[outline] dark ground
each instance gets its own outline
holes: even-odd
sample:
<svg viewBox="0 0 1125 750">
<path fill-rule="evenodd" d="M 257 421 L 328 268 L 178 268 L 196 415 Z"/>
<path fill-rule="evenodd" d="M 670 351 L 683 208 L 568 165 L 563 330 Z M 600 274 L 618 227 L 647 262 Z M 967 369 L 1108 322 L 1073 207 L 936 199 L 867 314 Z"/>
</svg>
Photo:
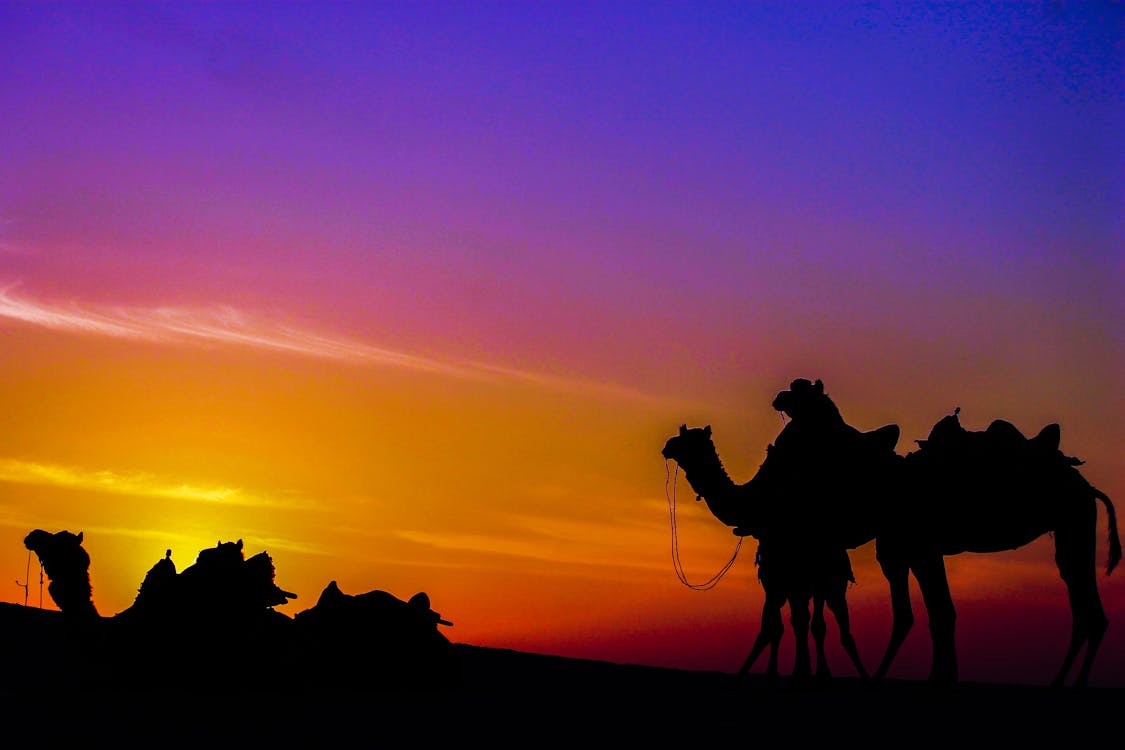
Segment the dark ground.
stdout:
<svg viewBox="0 0 1125 750">
<path fill-rule="evenodd" d="M 215 690 L 175 688 L 172 677 L 120 689 L 61 688 L 32 679 L 32 672 L 52 661 L 4 626 L 7 607 L 0 607 L 0 636 L 4 642 L 4 678 L 0 692 L 0 747 L 18 747 L 31 742 L 63 747 L 75 741 L 114 747 L 447 747 L 464 744 L 507 747 L 626 744 L 769 743 L 801 746 L 824 742 L 867 747 L 997 747 L 1099 744 L 1119 745 L 1125 690 L 1097 688 L 1080 691 L 1042 687 L 964 683 L 940 690 L 922 682 L 890 680 L 874 684 L 839 677 L 824 685 L 797 685 L 784 678 L 774 683 L 757 674 L 742 679 L 727 673 L 689 671 L 571 659 L 454 643 L 460 679 L 424 688 L 334 688 L 332 684 L 290 685 L 264 682 L 235 663 L 214 679 Z"/>
</svg>

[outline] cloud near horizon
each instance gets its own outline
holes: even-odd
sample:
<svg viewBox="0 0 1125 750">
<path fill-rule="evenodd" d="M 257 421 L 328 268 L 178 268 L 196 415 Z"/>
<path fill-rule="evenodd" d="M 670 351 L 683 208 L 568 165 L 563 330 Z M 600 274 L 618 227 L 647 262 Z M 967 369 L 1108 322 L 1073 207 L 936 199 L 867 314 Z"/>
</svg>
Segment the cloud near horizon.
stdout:
<svg viewBox="0 0 1125 750">
<path fill-rule="evenodd" d="M 394 532 L 394 536 L 409 542 L 452 551 L 511 557 L 569 566 L 583 566 L 644 571 L 667 571 L 667 565 L 663 558 L 658 563 L 647 557 L 641 558 L 627 554 L 629 549 L 646 549 L 650 540 L 647 528 L 624 529 L 593 521 L 570 522 L 529 516 L 520 520 L 521 528 L 508 534 L 494 533 L 433 532 L 416 529 L 401 529 Z"/>
<path fill-rule="evenodd" d="M 285 508 L 301 508 L 307 505 L 287 500 L 280 500 L 255 496 L 240 489 L 227 487 L 208 487 L 171 481 L 146 473 L 122 473 L 104 469 L 94 470 L 77 467 L 0 457 L 0 481 L 16 483 L 60 487 L 142 497 L 157 497 L 195 502 L 254 507 Z"/>
<path fill-rule="evenodd" d="M 134 307 L 84 305 L 76 301 L 63 302 L 42 300 L 15 294 L 17 282 L 0 286 L 0 318 L 58 331 L 170 345 L 207 342 L 337 361 L 354 365 L 383 366 L 462 379 L 496 382 L 518 382 L 550 389 L 643 401 L 658 401 L 663 399 L 617 384 L 550 375 L 478 361 L 430 358 L 384 348 L 345 337 L 322 333 L 281 322 L 227 305 L 204 307 Z"/>
</svg>

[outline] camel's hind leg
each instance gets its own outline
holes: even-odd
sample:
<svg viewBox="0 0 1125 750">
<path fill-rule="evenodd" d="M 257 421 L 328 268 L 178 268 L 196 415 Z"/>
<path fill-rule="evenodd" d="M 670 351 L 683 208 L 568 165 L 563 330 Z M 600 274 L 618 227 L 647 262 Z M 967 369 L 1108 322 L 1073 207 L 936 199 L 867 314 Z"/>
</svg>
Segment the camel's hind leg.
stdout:
<svg viewBox="0 0 1125 750">
<path fill-rule="evenodd" d="M 778 652 L 784 629 L 781 611 L 785 601 L 785 597 L 767 590 L 763 607 L 760 629 L 751 651 L 739 671 L 739 675 L 744 675 L 748 673 L 758 658 L 768 645 L 771 649 L 766 673 L 767 677 L 776 678 L 778 674 Z"/>
<path fill-rule="evenodd" d="M 811 664 L 809 646 L 810 616 L 809 607 L 809 598 L 801 595 L 791 595 L 789 599 L 790 619 L 795 640 L 795 652 L 793 672 L 793 678 L 798 681 L 805 680 L 811 676 Z"/>
<path fill-rule="evenodd" d="M 1072 617 L 1072 630 L 1070 642 L 1060 670 L 1052 682 L 1053 687 L 1062 686 L 1081 648 L 1085 644 L 1086 650 L 1074 686 L 1079 689 L 1086 686 L 1092 665 L 1108 625 L 1108 621 L 1097 589 L 1095 552 L 1096 546 L 1094 523 L 1090 521 L 1079 526 L 1058 529 L 1055 534 L 1056 562 L 1067 588 Z"/>
<path fill-rule="evenodd" d="M 880 664 L 873 675 L 875 680 L 882 679 L 887 673 L 899 649 L 906 638 L 914 623 L 914 617 L 911 605 L 909 587 L 909 569 L 905 561 L 897 559 L 888 560 L 879 558 L 880 566 L 890 586 L 893 619 L 891 636 Z"/>
<path fill-rule="evenodd" d="M 857 645 L 850 628 L 850 617 L 846 597 L 846 584 L 837 592 L 833 592 L 826 600 L 829 608 L 832 612 L 836 621 L 840 636 L 841 643 L 845 651 L 853 663 L 860 677 L 866 680 L 869 676 L 860 658 Z"/>
</svg>

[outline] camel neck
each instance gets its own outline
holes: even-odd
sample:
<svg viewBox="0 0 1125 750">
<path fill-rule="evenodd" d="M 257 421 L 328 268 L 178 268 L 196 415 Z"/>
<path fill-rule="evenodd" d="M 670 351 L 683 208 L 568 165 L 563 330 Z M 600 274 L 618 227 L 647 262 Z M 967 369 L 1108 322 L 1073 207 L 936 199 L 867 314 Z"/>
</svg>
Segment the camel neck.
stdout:
<svg viewBox="0 0 1125 750">
<path fill-rule="evenodd" d="M 736 503 L 738 487 L 726 471 L 716 453 L 709 455 L 701 455 L 689 466 L 684 466 L 685 476 L 694 492 L 704 500 L 713 514 L 726 525 L 737 526 L 741 521 L 736 517 L 742 503 Z"/>
</svg>

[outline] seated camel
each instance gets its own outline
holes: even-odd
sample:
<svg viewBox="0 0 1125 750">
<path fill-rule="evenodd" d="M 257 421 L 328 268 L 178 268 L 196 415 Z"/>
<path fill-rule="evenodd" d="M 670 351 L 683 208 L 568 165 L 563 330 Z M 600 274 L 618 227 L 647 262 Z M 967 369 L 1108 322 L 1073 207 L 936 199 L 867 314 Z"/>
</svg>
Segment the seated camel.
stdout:
<svg viewBox="0 0 1125 750">
<path fill-rule="evenodd" d="M 439 625 L 453 625 L 432 609 L 428 595 L 422 591 L 404 601 L 384 590 L 374 590 L 354 595 L 343 593 L 335 580 L 326 586 L 314 607 L 300 612 L 294 617 L 300 650 L 306 655 L 307 679 L 317 684 L 394 687 L 399 686 L 429 687 L 451 682 L 455 676 L 455 660 L 450 642 L 438 629 Z"/>
<path fill-rule="evenodd" d="M 82 546 L 83 532 L 75 534 L 65 530 L 54 533 L 35 528 L 24 539 L 25 547 L 36 554 L 49 580 L 48 593 L 62 612 L 70 618 L 83 619 L 92 619 L 100 617 L 92 599 L 92 589 L 89 576 L 90 556 Z"/>
</svg>

